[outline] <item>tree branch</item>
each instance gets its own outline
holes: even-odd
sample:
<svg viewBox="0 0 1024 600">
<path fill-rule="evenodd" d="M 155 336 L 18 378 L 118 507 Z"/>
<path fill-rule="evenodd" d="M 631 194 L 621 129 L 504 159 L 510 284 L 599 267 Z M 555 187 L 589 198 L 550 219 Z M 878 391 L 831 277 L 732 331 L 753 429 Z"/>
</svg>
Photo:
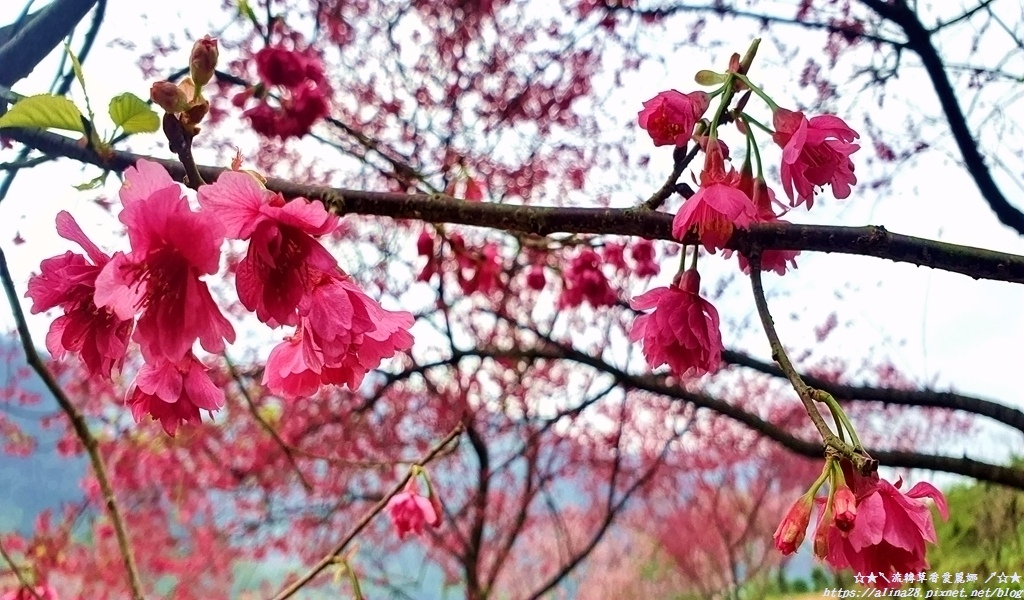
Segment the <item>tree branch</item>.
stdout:
<svg viewBox="0 0 1024 600">
<path fill-rule="evenodd" d="M 1024 432 L 1024 411 L 988 400 L 952 392 L 924 390 L 909 390 L 840 384 L 802 373 L 801 376 L 807 384 L 832 394 L 837 400 L 860 401 L 875 401 L 890 405 L 957 410 L 987 417 Z M 752 369 L 768 375 L 784 378 L 785 375 L 779 367 L 736 351 L 723 350 L 722 358 L 727 363 Z"/>
<path fill-rule="evenodd" d="M 907 37 L 906 47 L 918 55 L 931 81 L 942 110 L 945 115 L 955 142 L 964 160 L 965 165 L 984 199 L 1000 221 L 1024 236 L 1024 213 L 1010 203 L 994 180 L 971 132 L 954 90 L 946 72 L 944 63 L 931 40 L 931 35 L 912 10 L 903 3 L 888 4 L 882 0 L 861 0 L 861 2 L 881 17 L 899 25 Z"/>
<path fill-rule="evenodd" d="M 10 40 L 0 48 L 0 85 L 10 87 L 28 75 L 74 28 L 96 3 L 98 0 L 55 0 L 44 8 L 26 18 L 24 24 Z"/>
<path fill-rule="evenodd" d="M 673 215 L 644 209 L 565 208 L 546 206 L 525 206 L 469 202 L 438 194 L 426 195 L 349 190 L 302 184 L 270 177 L 266 186 L 288 198 L 301 197 L 319 200 L 335 212 L 468 225 L 544 235 L 556 232 L 635 236 L 672 241 L 671 226 Z M 892 233 L 879 226 L 850 227 L 785 224 L 756 224 L 748 230 L 737 229 L 725 247 L 748 254 L 754 248 L 832 252 L 869 256 L 959 273 L 975 278 L 1024 283 L 1024 256 L 965 246 Z M 142 158 L 159 162 L 179 181 L 186 176 L 183 167 L 176 161 L 117 151 L 107 160 L 69 138 L 45 131 L 10 128 L 4 135 L 41 151 L 120 172 Z M 224 169 L 200 165 L 198 170 L 206 181 L 213 182 Z M 695 245 L 699 241 L 691 234 L 683 242 Z"/>
<path fill-rule="evenodd" d="M 35 347 L 9 270 L 4 252 L 0 247 L 0 278 L 13 314 L 28 364 L 38 375 L 70 421 L 73 428 L 88 455 L 104 500 L 105 505 L 113 527 L 128 579 L 128 583 L 133 599 L 140 600 L 144 598 L 126 525 L 120 512 L 99 448 L 98 442 L 90 430 L 84 416 L 69 399 L 41 359 Z"/>
</svg>

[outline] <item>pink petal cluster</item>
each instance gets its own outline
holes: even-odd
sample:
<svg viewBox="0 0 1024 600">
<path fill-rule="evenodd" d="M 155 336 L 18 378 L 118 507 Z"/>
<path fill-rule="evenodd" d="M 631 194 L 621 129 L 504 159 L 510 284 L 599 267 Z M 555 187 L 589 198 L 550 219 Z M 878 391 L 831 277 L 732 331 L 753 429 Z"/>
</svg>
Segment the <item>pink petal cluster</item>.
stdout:
<svg viewBox="0 0 1024 600">
<path fill-rule="evenodd" d="M 133 324 L 132 318 L 121 318 L 110 309 L 98 307 L 94 299 L 97 277 L 110 260 L 110 256 L 103 252 L 86 236 L 72 216 L 67 211 L 60 211 L 56 220 L 58 235 L 80 245 L 88 257 L 68 251 L 64 254 L 43 260 L 40 266 L 40 274 L 29 279 L 26 297 L 33 299 L 32 314 L 58 307 L 65 313 L 52 322 L 46 337 L 46 346 L 52 357 L 59 360 L 68 352 L 78 353 L 89 373 L 109 379 L 113 368 L 120 368 L 124 360 Z"/>
<path fill-rule="evenodd" d="M 773 121 L 775 129 L 774 140 L 784 150 L 780 174 L 784 190 L 795 207 L 805 201 L 809 209 L 813 204 L 815 186 L 831 185 L 835 198 L 844 199 L 850 196 L 852 185 L 857 182 L 852 161 L 849 156 L 860 148 L 852 142 L 860 136 L 840 118 L 833 115 L 821 115 L 807 119 L 803 113 L 779 108 L 774 112 Z"/>
<path fill-rule="evenodd" d="M 411 348 L 414 337 L 407 331 L 415 321 L 410 313 L 387 311 L 366 295 L 340 271 L 322 274 L 323 280 L 313 291 L 301 308 L 303 315 L 295 333 L 273 349 L 266 365 L 263 382 L 272 392 L 286 398 L 294 398 L 313 394 L 323 385 L 346 385 L 351 389 L 357 388 L 368 371 L 377 367 L 384 359 Z"/>
<path fill-rule="evenodd" d="M 685 146 L 693 135 L 694 127 L 709 106 L 710 99 L 707 94 L 701 91 L 684 94 L 675 90 L 669 90 L 660 93 L 650 100 L 643 103 L 643 109 L 638 114 L 638 122 L 641 128 L 645 129 L 651 137 L 655 146 L 672 145 L 679 147 Z"/>
<path fill-rule="evenodd" d="M 696 229 L 701 242 L 710 253 L 724 246 L 731 236 L 735 227 L 746 228 L 756 218 L 756 210 L 751 199 L 740 188 L 740 176 L 732 167 L 726 170 L 721 146 L 715 139 L 707 143 L 704 168 L 700 175 L 700 190 L 686 201 L 673 220 L 673 236 L 681 241 L 691 230 Z"/>
<path fill-rule="evenodd" d="M 699 296 L 700 279 L 697 270 L 687 270 L 674 286 L 667 288 L 656 288 L 631 300 L 630 305 L 635 310 L 655 309 L 652 313 L 638 316 L 634 321 L 630 334 L 631 341 L 642 341 L 644 354 L 650 367 L 655 368 L 667 363 L 672 372 L 679 376 L 690 375 L 697 376 L 715 371 L 720 367 L 722 347 L 719 316 L 714 306 Z"/>
<path fill-rule="evenodd" d="M 647 278 L 655 276 L 660 272 L 660 267 L 657 262 L 655 248 L 653 242 L 647 239 L 640 239 L 634 243 L 630 249 L 630 256 L 635 264 L 633 271 L 636 276 L 640 278 Z"/>
<path fill-rule="evenodd" d="M 574 257 L 570 261 L 564 273 L 565 285 L 558 303 L 560 308 L 581 306 L 585 300 L 593 307 L 610 306 L 614 305 L 618 299 L 617 295 L 602 270 L 603 262 L 597 253 L 591 248 L 584 248 Z"/>
<path fill-rule="evenodd" d="M 879 578 L 875 585 L 882 588 L 899 586 L 890 575 L 894 573 L 918 572 L 928 569 L 925 542 L 937 543 L 931 511 L 921 499 L 932 498 L 944 519 L 948 518 L 948 508 L 941 492 L 929 483 L 922 481 L 905 493 L 900 491 L 902 479 L 894 485 L 878 477 L 877 473 L 865 477 L 853 472 L 849 466 L 844 464 L 846 479 L 857 501 L 852 516 L 846 500 L 836 504 L 835 510 L 820 516 L 816 536 L 816 554 L 837 569 L 851 568 L 855 573 L 871 573 L 885 575 L 885 579 Z"/>
<path fill-rule="evenodd" d="M 224 225 L 227 239 L 249 240 L 248 252 L 236 268 L 236 287 L 241 303 L 249 310 L 256 313 L 258 319 L 273 326 L 297 324 L 298 305 L 310 291 L 318 273 L 336 268 L 336 260 L 315 238 L 333 232 L 338 227 L 338 218 L 327 211 L 321 203 L 300 198 L 287 203 L 282 196 L 265 189 L 254 177 L 244 172 L 224 172 L 214 184 L 199 188 L 199 203 L 217 216 Z"/>
<path fill-rule="evenodd" d="M 386 507 L 396 531 L 400 538 L 404 539 L 406 534 L 411 533 L 421 535 L 426 524 L 436 528 L 440 523 L 439 515 L 428 498 L 423 497 L 419 494 L 415 479 L 411 479 L 402 493 L 397 494 L 390 499 Z"/>
<path fill-rule="evenodd" d="M 457 267 L 457 278 L 462 289 L 465 294 L 479 293 L 489 295 L 501 289 L 503 284 L 501 278 L 504 271 L 504 266 L 498 245 L 492 242 L 488 242 L 478 249 L 474 248 L 467 248 L 463 239 L 459 234 L 452 234 L 450 242 L 455 255 Z"/>
<path fill-rule="evenodd" d="M 257 104 L 244 112 L 243 116 L 249 119 L 254 130 L 262 136 L 284 138 L 305 136 L 317 121 L 329 114 L 328 98 L 331 93 L 320 59 L 309 51 L 302 52 L 277 46 L 269 46 L 260 50 L 255 57 L 257 71 L 264 85 L 276 88 L 279 101 L 277 106 L 270 105 L 267 94 L 257 100 Z M 254 94 L 250 89 L 234 97 L 233 102 L 239 107 L 243 107 Z"/>
<path fill-rule="evenodd" d="M 140 160 L 138 167 L 128 169 L 120 196 L 124 207 L 118 218 L 126 226 L 131 246 L 130 254 L 119 252 L 104 267 L 96 279 L 95 299 L 97 306 L 111 310 L 119 319 L 131 319 L 141 310 L 134 338 L 148 363 L 162 360 L 177 362 L 188 353 L 197 338 L 208 352 L 217 353 L 225 349 L 224 341 L 234 342 L 234 330 L 219 310 L 201 276 L 216 273 L 219 267 L 220 249 L 224 236 L 220 220 L 207 212 L 192 212 L 180 188 L 158 164 Z"/>
<path fill-rule="evenodd" d="M 249 241 L 248 249 L 236 272 L 236 287 L 242 304 L 270 327 L 294 324 L 296 331 L 272 350 L 264 375 L 264 383 L 273 393 L 289 398 L 312 395 L 324 384 L 347 385 L 354 390 L 368 371 L 378 366 L 382 360 L 411 347 L 412 337 L 408 330 L 414 322 L 411 313 L 387 311 L 364 293 L 338 268 L 336 260 L 315 238 L 335 231 L 339 219 L 326 211 L 322 204 L 299 198 L 286 203 L 280 195 L 267 190 L 252 176 L 243 172 L 226 172 L 213 184 L 202 187 L 199 192 L 200 204 L 217 215 L 223 222 L 229 238 Z"/>
<path fill-rule="evenodd" d="M 159 421 L 169 435 L 174 436 L 181 423 L 197 423 L 201 421 L 200 410 L 217 411 L 224 405 L 225 393 L 211 381 L 205 366 L 190 352 L 178 361 L 161 361 L 143 364 L 127 395 L 127 402 L 136 421 L 140 421 L 146 414 Z"/>
</svg>

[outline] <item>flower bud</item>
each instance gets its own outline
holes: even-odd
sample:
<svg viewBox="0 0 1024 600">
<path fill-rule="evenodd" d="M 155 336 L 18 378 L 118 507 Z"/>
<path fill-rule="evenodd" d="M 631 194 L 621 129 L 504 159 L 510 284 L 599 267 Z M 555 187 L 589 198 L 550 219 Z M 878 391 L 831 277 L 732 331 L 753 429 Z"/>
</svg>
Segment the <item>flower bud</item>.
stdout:
<svg viewBox="0 0 1024 600">
<path fill-rule="evenodd" d="M 207 35 L 201 39 L 196 41 L 193 47 L 190 59 L 190 71 L 191 77 L 197 88 L 201 88 L 212 79 L 219 55 L 219 50 L 217 40 Z"/>
<path fill-rule="evenodd" d="M 785 555 L 793 554 L 802 542 L 810 520 L 812 501 L 810 496 L 805 495 L 797 499 L 786 514 L 775 533 L 774 537 L 776 548 Z"/>
<path fill-rule="evenodd" d="M 166 113 L 179 113 L 188 109 L 188 99 L 184 91 L 176 85 L 168 81 L 157 81 L 151 87 L 150 96 L 152 101 L 162 108 Z"/>
<path fill-rule="evenodd" d="M 833 500 L 834 519 L 836 528 L 845 533 L 852 531 L 857 513 L 857 508 L 856 499 L 853 493 L 849 487 L 844 484 L 837 487 Z"/>
</svg>

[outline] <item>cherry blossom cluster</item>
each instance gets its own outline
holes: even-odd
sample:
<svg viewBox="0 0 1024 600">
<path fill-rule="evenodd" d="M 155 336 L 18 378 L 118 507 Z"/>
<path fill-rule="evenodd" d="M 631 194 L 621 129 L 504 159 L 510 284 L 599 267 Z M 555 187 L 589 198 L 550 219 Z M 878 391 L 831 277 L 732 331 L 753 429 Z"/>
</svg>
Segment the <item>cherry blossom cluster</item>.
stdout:
<svg viewBox="0 0 1024 600">
<path fill-rule="evenodd" d="M 922 499 L 931 497 L 944 520 L 949 516 L 944 495 L 928 482 L 920 482 L 905 493 L 900 490 L 902 479 L 894 485 L 873 473 L 867 476 L 857 472 L 848 460 L 829 460 L 819 480 L 791 506 L 774 535 L 776 547 L 784 554 L 793 554 L 803 542 L 814 504 L 818 506 L 818 517 L 813 542 L 814 555 L 837 569 L 851 569 L 857 574 L 876 573 L 885 576 L 869 582 L 879 588 L 900 587 L 898 574 L 928 570 L 925 542 L 937 543 L 931 511 Z M 818 490 L 825 480 L 830 481 L 828 498 L 814 498 Z"/>
<path fill-rule="evenodd" d="M 681 241 L 693 231 L 706 252 L 732 255 L 725 247 L 736 228 L 747 228 L 755 223 L 777 223 L 788 208 L 804 204 L 810 209 L 816 193 L 828 185 L 837 199 L 847 198 L 856 179 L 850 155 L 860 148 L 852 141 L 860 136 L 840 118 L 829 114 L 808 118 L 801 112 L 780 108 L 745 76 L 746 68 L 734 57 L 729 71 L 723 75 L 702 71 L 698 80 L 720 86 L 712 94 L 700 91 L 685 93 L 670 89 L 645 102 L 637 120 L 656 146 L 670 145 L 680 148 L 697 143 L 705 155 L 697 192 L 685 200 L 673 219 L 672 235 Z M 693 266 L 675 277 L 672 287 L 655 289 L 631 300 L 634 310 L 654 309 L 654 313 L 636 318 L 630 338 L 642 342 L 645 356 L 652 369 L 667 364 L 674 374 L 696 376 L 718 370 L 722 346 L 718 315 L 712 305 L 700 297 L 696 267 L 698 248 L 693 248 Z M 780 178 L 791 207 L 784 207 L 766 182 L 755 133 L 762 132 L 781 148 Z M 738 171 L 732 164 L 729 148 L 719 137 L 721 123 L 733 122 L 746 139 L 748 151 Z M 797 251 L 766 250 L 760 255 L 761 269 L 784 275 L 788 268 L 795 268 Z M 773 113 L 773 129 L 762 124 L 744 110 L 751 91 L 764 99 Z M 734 110 L 727 107 L 735 92 L 746 91 L 746 95 Z M 737 256 L 742 271 L 749 272 L 748 258 L 741 253 Z M 721 101 L 710 119 L 704 118 L 716 97 Z"/>
<path fill-rule="evenodd" d="M 247 109 L 242 115 L 249 119 L 252 129 L 261 135 L 283 139 L 305 136 L 317 121 L 327 116 L 329 111 L 328 99 L 331 94 L 331 88 L 326 78 L 321 60 L 310 48 L 304 51 L 294 50 L 278 45 L 264 47 L 255 54 L 255 61 L 260 84 L 247 89 L 234 97 L 232 102 L 239 108 L 243 107 L 252 99 L 256 100 L 255 105 Z"/>
<path fill-rule="evenodd" d="M 82 247 L 86 255 L 70 252 L 42 261 L 39 274 L 30 279 L 26 296 L 33 300 L 33 313 L 59 308 L 64 313 L 52 323 L 45 343 L 55 359 L 75 351 L 91 375 L 108 379 L 124 362 L 130 339 L 138 344 L 143 361 L 125 399 L 137 421 L 150 414 L 172 436 L 181 424 L 200 422 L 200 410 L 215 411 L 224 404 L 224 392 L 211 381 L 203 362 L 192 352 L 196 340 L 207 353 L 219 354 L 235 339 L 235 330 L 218 307 L 202 277 L 218 273 L 224 240 L 248 240 L 247 253 L 234 272 L 240 303 L 269 327 L 294 326 L 293 334 L 272 350 L 262 380 L 271 392 L 288 399 L 315 394 L 322 384 L 358 386 L 366 373 L 386 358 L 412 347 L 412 314 L 385 310 L 350 279 L 316 238 L 336 230 L 339 221 L 320 204 L 300 198 L 290 202 L 266 189 L 254 173 L 227 171 L 213 184 L 200 187 L 198 194 L 199 210 L 193 210 L 181 186 L 157 163 L 143 160 L 127 171 L 119 195 L 123 209 L 118 218 L 125 225 L 131 250 L 106 255 L 87 237 L 70 214 L 63 210 L 57 217 L 57 233 Z"/>
</svg>

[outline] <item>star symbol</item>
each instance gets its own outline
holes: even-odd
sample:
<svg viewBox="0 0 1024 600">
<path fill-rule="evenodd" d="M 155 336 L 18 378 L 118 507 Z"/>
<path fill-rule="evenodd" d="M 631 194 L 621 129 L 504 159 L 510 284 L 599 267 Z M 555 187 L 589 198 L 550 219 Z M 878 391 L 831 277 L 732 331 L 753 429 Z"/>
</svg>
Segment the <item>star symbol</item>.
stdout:
<svg viewBox="0 0 1024 600">
<path fill-rule="evenodd" d="M 1009 578 L 1008 576 L 1001 572 L 999 576 L 998 577 L 999 583 L 1005 584 Z"/>
<path fill-rule="evenodd" d="M 868 575 L 866 579 L 869 584 L 875 584 L 877 579 L 876 575 L 873 572 Z"/>
<path fill-rule="evenodd" d="M 1021 581 L 1021 576 L 1014 572 L 1015 573 L 1011 576 L 1009 578 L 1012 583 L 1020 583 Z"/>
<path fill-rule="evenodd" d="M 864 583 L 864 580 L 865 576 L 859 573 L 856 573 L 854 577 L 855 583 L 860 584 Z"/>
</svg>

